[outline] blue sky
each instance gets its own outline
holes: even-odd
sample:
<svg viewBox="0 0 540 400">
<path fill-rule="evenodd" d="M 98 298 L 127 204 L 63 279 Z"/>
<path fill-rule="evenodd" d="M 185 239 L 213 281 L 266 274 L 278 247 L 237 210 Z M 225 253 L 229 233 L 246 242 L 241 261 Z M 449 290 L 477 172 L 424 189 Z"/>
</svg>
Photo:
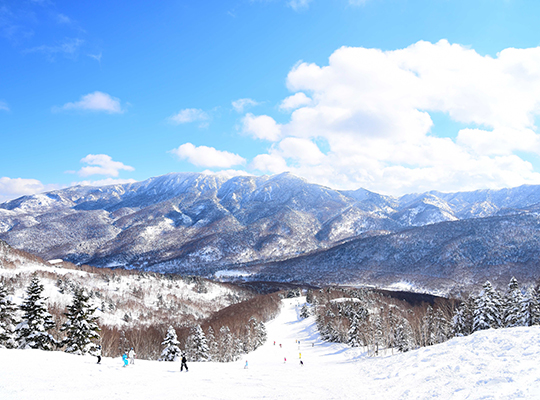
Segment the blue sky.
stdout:
<svg viewBox="0 0 540 400">
<path fill-rule="evenodd" d="M 363 187 L 391 195 L 434 189 L 446 191 L 504 187 L 540 183 L 540 145 L 535 121 L 540 110 L 540 31 L 535 17 L 540 13 L 540 2 L 517 0 L 350 0 L 124 1 L 0 1 L 0 201 L 79 183 L 96 184 L 138 180 L 177 171 L 210 171 L 228 174 L 272 174 L 288 170 L 313 182 L 344 189 Z"/>
</svg>

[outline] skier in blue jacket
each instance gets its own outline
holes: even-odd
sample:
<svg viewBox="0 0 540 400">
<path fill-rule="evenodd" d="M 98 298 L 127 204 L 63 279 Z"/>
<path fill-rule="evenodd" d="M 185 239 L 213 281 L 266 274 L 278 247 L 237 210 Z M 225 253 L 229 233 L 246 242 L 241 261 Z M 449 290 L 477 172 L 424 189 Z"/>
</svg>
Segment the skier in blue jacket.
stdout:
<svg viewBox="0 0 540 400">
<path fill-rule="evenodd" d="M 128 365 L 128 358 L 126 353 L 125 352 L 122 356 L 123 361 L 124 363 L 123 367 L 127 367 Z"/>
</svg>

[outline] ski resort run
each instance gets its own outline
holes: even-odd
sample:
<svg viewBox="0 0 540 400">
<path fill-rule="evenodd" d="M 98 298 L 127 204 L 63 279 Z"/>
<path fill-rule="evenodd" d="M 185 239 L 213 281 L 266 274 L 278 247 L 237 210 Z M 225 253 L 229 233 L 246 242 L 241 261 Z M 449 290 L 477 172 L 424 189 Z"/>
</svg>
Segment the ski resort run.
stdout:
<svg viewBox="0 0 540 400">
<path fill-rule="evenodd" d="M 444 343 L 408 352 L 369 357 L 362 348 L 351 348 L 343 344 L 327 343 L 320 340 L 313 317 L 302 319 L 299 314 L 304 298 L 282 299 L 282 310 L 278 317 L 267 324 L 268 341 L 255 351 L 233 363 L 218 363 L 212 362 L 188 363 L 189 372 L 180 372 L 180 363 L 139 360 L 123 369 L 121 358 L 104 358 L 98 366 L 95 357 L 36 350 L 0 349 L 0 399 L 5 400 L 38 399 L 158 399 L 389 399 L 540 399 L 540 326 L 485 330 L 466 337 L 454 338 Z"/>
</svg>

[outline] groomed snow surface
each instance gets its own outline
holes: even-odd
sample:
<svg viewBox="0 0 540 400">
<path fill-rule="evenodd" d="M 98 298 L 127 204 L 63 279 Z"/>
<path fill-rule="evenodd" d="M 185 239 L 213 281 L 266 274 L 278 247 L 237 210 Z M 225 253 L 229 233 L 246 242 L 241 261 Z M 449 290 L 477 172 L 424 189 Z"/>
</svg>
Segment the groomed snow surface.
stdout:
<svg viewBox="0 0 540 400">
<path fill-rule="evenodd" d="M 0 399 L 131 399 L 385 399 L 540 399 L 540 327 L 503 329 L 479 332 L 467 337 L 454 339 L 442 344 L 406 353 L 373 358 L 366 355 L 362 349 L 353 349 L 340 344 L 329 344 L 319 340 L 312 317 L 304 321 L 298 317 L 303 298 L 283 300 L 282 314 L 267 324 L 268 340 L 262 347 L 234 363 L 188 363 L 189 372 L 179 372 L 180 363 L 136 360 L 134 365 L 123 368 L 121 358 L 104 358 L 101 365 L 97 365 L 95 357 L 70 355 L 60 352 L 0 349 Z M 304 366 L 299 364 L 300 353 Z M 243 369 L 247 359 L 249 368 Z"/>
</svg>

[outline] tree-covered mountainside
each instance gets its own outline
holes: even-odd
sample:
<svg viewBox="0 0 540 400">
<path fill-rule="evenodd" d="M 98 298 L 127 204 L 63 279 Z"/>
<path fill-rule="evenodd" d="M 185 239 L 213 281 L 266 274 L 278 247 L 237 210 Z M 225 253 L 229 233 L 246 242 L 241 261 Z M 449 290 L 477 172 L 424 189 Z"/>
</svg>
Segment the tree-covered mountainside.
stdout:
<svg viewBox="0 0 540 400">
<path fill-rule="evenodd" d="M 198 173 L 174 173 L 135 183 L 97 187 L 79 186 L 21 198 L 0 204 L 0 237 L 12 246 L 47 259 L 59 258 L 78 264 L 89 264 L 101 267 L 119 266 L 150 271 L 187 273 L 209 276 L 224 270 L 240 270 L 259 279 L 290 280 L 324 283 L 381 283 L 389 285 L 404 281 L 418 283 L 441 281 L 445 287 L 483 281 L 497 273 L 506 282 L 513 274 L 525 282 L 534 278 L 538 257 L 538 225 L 537 210 L 540 204 L 540 186 L 525 186 L 509 189 L 454 193 L 433 192 L 395 197 L 381 195 L 365 190 L 341 191 L 309 183 L 288 173 L 272 176 L 240 176 L 232 178 Z"/>
</svg>

